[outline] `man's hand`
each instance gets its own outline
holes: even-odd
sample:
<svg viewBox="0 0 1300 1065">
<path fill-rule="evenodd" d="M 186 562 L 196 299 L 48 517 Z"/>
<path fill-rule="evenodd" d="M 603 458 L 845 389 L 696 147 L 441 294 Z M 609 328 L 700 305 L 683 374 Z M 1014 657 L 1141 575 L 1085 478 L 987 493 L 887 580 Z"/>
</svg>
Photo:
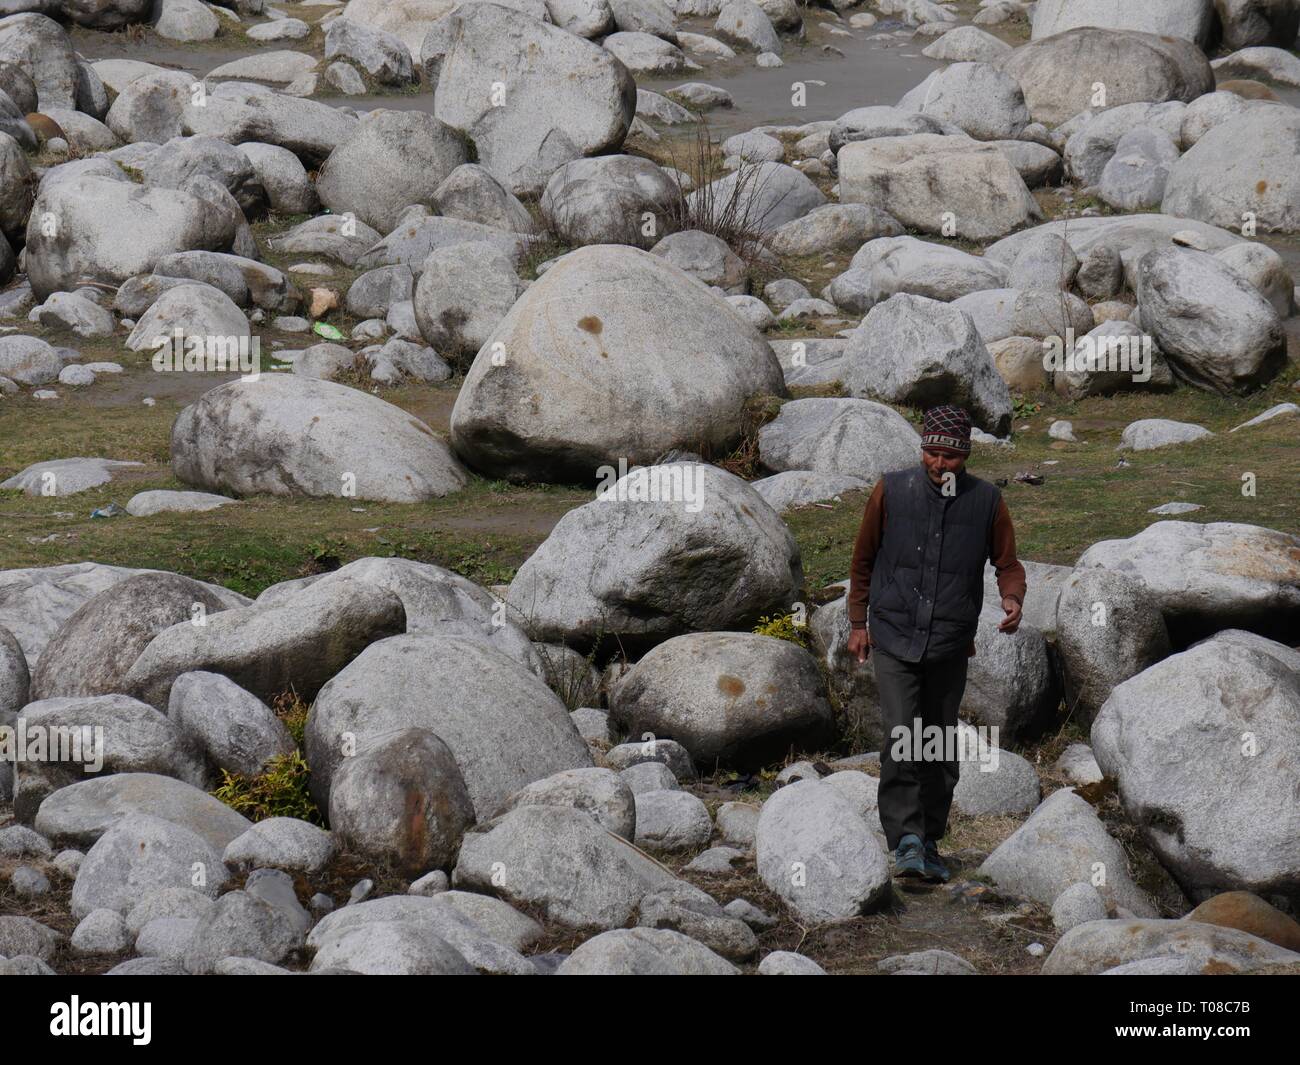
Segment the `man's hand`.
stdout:
<svg viewBox="0 0 1300 1065">
<path fill-rule="evenodd" d="M 1009 595 L 1001 600 L 1006 617 L 999 624 L 998 629 L 1002 632 L 1013 633 L 1017 630 L 1021 620 L 1022 612 L 1022 605 Z"/>
<path fill-rule="evenodd" d="M 866 628 L 851 628 L 848 644 L 848 653 L 855 658 L 858 664 L 865 663 L 870 651 L 870 638 Z"/>
</svg>

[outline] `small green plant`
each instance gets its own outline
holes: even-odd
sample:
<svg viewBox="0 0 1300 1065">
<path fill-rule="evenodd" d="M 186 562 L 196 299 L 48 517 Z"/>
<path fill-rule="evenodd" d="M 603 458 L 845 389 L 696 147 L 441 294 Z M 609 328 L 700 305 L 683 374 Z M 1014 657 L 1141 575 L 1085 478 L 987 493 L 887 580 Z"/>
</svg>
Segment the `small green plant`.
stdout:
<svg viewBox="0 0 1300 1065">
<path fill-rule="evenodd" d="M 272 701 L 271 708 L 275 714 L 286 727 L 299 750 L 304 746 L 305 729 L 310 708 L 308 704 L 299 697 L 295 691 L 290 690 L 280 694 Z"/>
<path fill-rule="evenodd" d="M 1029 417 L 1038 413 L 1041 409 L 1041 404 L 1027 399 L 1022 396 L 1015 398 L 1013 406 L 1013 415 L 1017 418 Z"/>
<path fill-rule="evenodd" d="M 752 631 L 756 634 L 767 636 L 788 641 L 806 649 L 810 646 L 807 626 L 798 624 L 794 614 L 779 614 L 770 616 L 762 616 Z"/>
<path fill-rule="evenodd" d="M 222 770 L 222 784 L 211 794 L 235 811 L 256 822 L 275 817 L 291 817 L 324 827 L 324 819 L 308 791 L 309 767 L 299 750 L 272 760 L 262 774 L 250 777 Z"/>
</svg>

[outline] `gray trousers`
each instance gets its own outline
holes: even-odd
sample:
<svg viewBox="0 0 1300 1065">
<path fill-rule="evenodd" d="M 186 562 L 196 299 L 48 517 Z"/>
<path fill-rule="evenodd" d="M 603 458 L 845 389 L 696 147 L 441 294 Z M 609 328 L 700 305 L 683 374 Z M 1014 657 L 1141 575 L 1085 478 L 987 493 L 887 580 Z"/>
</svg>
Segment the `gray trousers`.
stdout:
<svg viewBox="0 0 1300 1065">
<path fill-rule="evenodd" d="M 948 816 L 959 772 L 958 761 L 915 759 L 911 735 L 916 731 L 915 720 L 920 719 L 922 729 L 935 724 L 947 732 L 958 724 L 958 708 L 966 686 L 968 657 L 964 654 L 935 661 L 904 662 L 873 646 L 871 650 L 884 730 L 878 798 L 880 819 L 891 851 L 896 848 L 905 834 L 937 842 L 946 832 Z M 906 728 L 905 760 L 895 759 L 896 728 Z"/>
</svg>

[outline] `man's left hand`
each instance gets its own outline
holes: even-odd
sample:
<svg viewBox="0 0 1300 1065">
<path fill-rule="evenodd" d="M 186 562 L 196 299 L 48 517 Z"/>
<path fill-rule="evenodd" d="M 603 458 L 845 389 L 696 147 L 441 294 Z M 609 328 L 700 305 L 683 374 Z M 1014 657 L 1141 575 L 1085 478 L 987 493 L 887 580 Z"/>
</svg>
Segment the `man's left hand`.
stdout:
<svg viewBox="0 0 1300 1065">
<path fill-rule="evenodd" d="M 1017 630 L 1021 620 L 1022 612 L 1021 604 L 1008 595 L 1001 600 L 1006 617 L 999 624 L 998 629 L 1002 632 L 1013 633 Z"/>
</svg>

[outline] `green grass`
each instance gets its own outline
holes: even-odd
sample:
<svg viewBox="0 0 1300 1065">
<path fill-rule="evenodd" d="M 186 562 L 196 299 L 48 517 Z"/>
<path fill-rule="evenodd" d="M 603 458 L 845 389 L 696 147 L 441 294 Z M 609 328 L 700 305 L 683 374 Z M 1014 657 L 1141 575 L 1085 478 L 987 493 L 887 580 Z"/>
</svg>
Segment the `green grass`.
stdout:
<svg viewBox="0 0 1300 1065">
<path fill-rule="evenodd" d="M 1271 387 L 1251 397 L 1225 398 L 1185 387 L 1163 395 L 1135 393 L 1070 402 L 1054 396 L 1037 396 L 1039 413 L 1013 421 L 1017 428 L 1014 452 L 977 444 L 968 469 L 985 480 L 1009 479 L 1003 491 L 1016 528 L 1020 558 L 1071 566 L 1083 550 L 1099 540 L 1129 537 L 1163 517 L 1146 513 L 1152 507 L 1171 501 L 1197 502 L 1205 507 L 1186 518 L 1198 522 L 1241 522 L 1300 534 L 1300 420 L 1283 418 L 1232 434 L 1227 431 L 1275 404 L 1297 399 L 1290 383 L 1300 376 L 1294 363 Z M 783 515 L 801 547 L 807 587 L 814 590 L 845 578 L 867 493 L 846 493 L 830 510 L 811 505 Z M 1201 424 L 1217 435 L 1195 443 L 1135 454 L 1115 451 L 1123 427 L 1136 419 L 1160 417 Z M 1073 421 L 1080 445 L 1049 440 L 1046 429 L 1058 417 Z M 1019 471 L 1036 471 L 1046 483 L 1034 487 L 1012 480 Z M 1254 498 L 1242 496 L 1242 473 L 1254 472 L 1257 488 Z M 1131 465 L 1115 468 L 1122 455 Z"/>
<path fill-rule="evenodd" d="M 90 519 L 90 511 L 150 488 L 184 489 L 167 467 L 170 423 L 180 405 L 91 407 L 78 399 L 48 403 L 15 398 L 0 404 L 0 435 L 7 443 L 0 460 L 0 479 L 34 462 L 61 456 L 94 455 L 143 461 L 146 466 L 102 487 L 69 497 L 43 498 L 0 491 L 0 568 L 49 565 L 81 560 L 179 571 L 253 596 L 272 583 L 317 572 L 369 555 L 409 557 L 442 565 L 484 584 L 506 582 L 567 510 L 591 500 L 590 491 L 567 486 L 513 485 L 476 479 L 461 493 L 419 504 L 383 504 L 347 499 L 252 498 L 218 512 Z M 1205 505 L 1190 520 L 1243 522 L 1300 533 L 1300 423 L 1286 418 L 1231 435 L 1227 430 L 1278 402 L 1297 398 L 1290 385 L 1300 374 L 1294 364 L 1269 388 L 1251 397 L 1225 398 L 1185 387 L 1166 394 L 1130 394 L 1071 402 L 1050 394 L 1034 396 L 1038 412 L 1016 418 L 1015 451 L 977 445 L 969 469 L 984 479 L 1008 478 L 1004 493 L 1015 521 L 1021 558 L 1070 565 L 1086 547 L 1099 540 L 1131 536 L 1160 517 L 1146 512 L 1165 501 L 1188 500 Z M 865 495 L 846 493 L 840 503 L 789 510 L 784 517 L 800 545 L 809 591 L 845 578 Z M 1140 454 L 1125 453 L 1130 465 L 1117 469 L 1119 434 L 1127 423 L 1150 416 L 1200 423 L 1217 434 L 1203 441 Z M 411 386 L 380 392 L 390 402 L 415 409 L 430 390 Z M 1072 420 L 1082 444 L 1066 444 L 1048 439 L 1047 428 L 1057 417 Z M 1045 484 L 1031 487 L 1012 480 L 1020 470 L 1043 474 Z M 1241 475 L 1256 474 L 1257 496 L 1242 496 Z"/>
</svg>

